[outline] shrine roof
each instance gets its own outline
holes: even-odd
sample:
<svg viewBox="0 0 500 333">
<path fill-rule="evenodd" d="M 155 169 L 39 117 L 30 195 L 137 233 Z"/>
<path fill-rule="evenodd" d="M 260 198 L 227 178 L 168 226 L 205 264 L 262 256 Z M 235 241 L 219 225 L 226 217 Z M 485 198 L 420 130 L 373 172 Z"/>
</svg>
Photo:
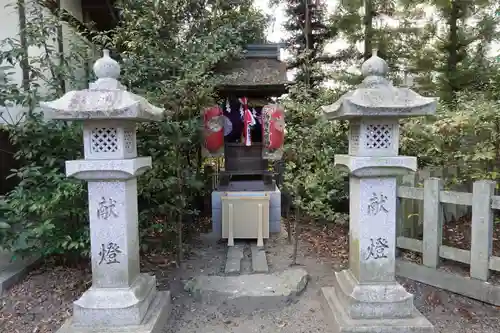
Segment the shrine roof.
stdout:
<svg viewBox="0 0 500 333">
<path fill-rule="evenodd" d="M 247 45 L 241 57 L 224 64 L 219 64 L 214 71 L 222 75 L 221 83 L 218 87 L 219 91 L 224 94 L 228 94 L 232 93 L 251 94 L 256 96 L 271 95 L 280 95 L 287 92 L 286 86 L 289 82 L 287 79 L 287 68 L 285 63 L 279 60 L 280 56 L 280 44 L 253 44 Z"/>
</svg>

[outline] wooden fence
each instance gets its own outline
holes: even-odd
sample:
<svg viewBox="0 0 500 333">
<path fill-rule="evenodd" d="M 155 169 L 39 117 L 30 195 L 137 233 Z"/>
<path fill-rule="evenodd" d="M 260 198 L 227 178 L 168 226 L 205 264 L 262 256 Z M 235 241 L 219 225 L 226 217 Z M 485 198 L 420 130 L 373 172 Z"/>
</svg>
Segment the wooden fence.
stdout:
<svg viewBox="0 0 500 333">
<path fill-rule="evenodd" d="M 414 238 L 421 237 L 423 224 L 423 201 L 406 199 L 401 204 L 402 232 L 404 236 Z M 460 176 L 460 170 L 456 168 L 425 168 L 399 178 L 399 185 L 414 187 L 421 187 L 426 179 L 433 177 L 441 178 L 444 181 Z M 471 206 L 443 203 L 441 207 L 443 211 L 443 224 L 458 219 L 471 213 Z M 468 192 L 472 191 L 472 182 L 464 184 L 456 184 L 450 187 L 450 190 L 461 192 Z"/>
<path fill-rule="evenodd" d="M 500 257 L 492 255 L 494 219 L 494 210 L 500 210 L 500 196 L 494 196 L 496 182 L 483 180 L 474 182 L 472 193 L 448 191 L 444 191 L 442 180 L 438 178 L 429 178 L 424 181 L 424 188 L 398 186 L 399 209 L 401 214 L 401 206 L 405 199 L 409 199 L 423 201 L 423 235 L 422 240 L 403 236 L 402 218 L 398 218 L 397 239 L 397 248 L 421 253 L 422 257 L 421 265 L 398 257 L 397 264 L 398 275 L 496 305 L 500 305 L 500 285 L 490 283 L 490 271 L 500 272 Z M 470 235 L 471 245 L 469 250 L 442 245 L 443 225 L 443 204 L 463 205 L 472 207 L 472 214 Z M 441 264 L 441 258 L 469 265 L 469 274 L 454 273 L 444 270 Z"/>
</svg>

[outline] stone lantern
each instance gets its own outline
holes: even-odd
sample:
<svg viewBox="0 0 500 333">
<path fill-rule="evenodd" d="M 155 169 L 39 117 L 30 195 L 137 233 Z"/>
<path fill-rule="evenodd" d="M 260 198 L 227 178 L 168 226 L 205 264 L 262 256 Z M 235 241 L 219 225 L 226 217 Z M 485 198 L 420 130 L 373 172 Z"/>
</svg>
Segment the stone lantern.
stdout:
<svg viewBox="0 0 500 333">
<path fill-rule="evenodd" d="M 85 90 L 69 92 L 58 100 L 40 104 L 47 118 L 83 122 L 84 140 L 84 159 L 65 162 L 67 177 L 74 177 L 88 182 L 89 215 L 91 240 L 92 285 L 74 304 L 73 317 L 68 320 L 58 332 L 84 333 L 133 332 L 156 333 L 162 330 L 169 315 L 170 295 L 168 291 L 157 292 L 155 276 L 140 273 L 137 189 L 137 177 L 152 166 L 151 157 L 137 157 L 136 140 L 136 122 L 163 120 L 164 110 L 151 105 L 143 98 L 127 91 L 119 82 L 120 65 L 109 56 L 109 52 L 105 49 L 104 56 L 95 63 L 94 71 L 98 79 Z"/>
<path fill-rule="evenodd" d="M 326 318 L 330 318 L 333 332 L 433 332 L 433 325 L 414 308 L 413 295 L 407 292 L 395 279 L 396 222 L 397 176 L 417 170 L 417 157 L 399 156 L 399 119 L 409 117 L 435 114 L 437 99 L 423 97 L 408 88 L 395 88 L 387 78 L 388 64 L 374 53 L 362 66 L 363 82 L 356 90 L 347 93 L 332 105 L 323 107 L 326 118 L 331 120 L 345 119 L 350 121 L 348 155 L 335 155 L 335 165 L 346 166 L 350 174 L 349 269 L 336 273 L 336 281 L 333 287 L 322 288 L 322 296 Z"/>
</svg>

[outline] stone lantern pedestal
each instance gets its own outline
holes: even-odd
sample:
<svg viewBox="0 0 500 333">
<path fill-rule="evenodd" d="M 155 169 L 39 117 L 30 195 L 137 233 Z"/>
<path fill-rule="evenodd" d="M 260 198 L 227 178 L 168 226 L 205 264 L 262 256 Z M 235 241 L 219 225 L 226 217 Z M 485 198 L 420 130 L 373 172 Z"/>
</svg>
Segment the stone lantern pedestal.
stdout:
<svg viewBox="0 0 500 333">
<path fill-rule="evenodd" d="M 66 161 L 66 175 L 88 181 L 89 216 L 91 240 L 92 286 L 74 304 L 73 315 L 57 333 L 107 333 L 112 332 L 157 333 L 163 330 L 170 313 L 170 292 L 156 290 L 156 277 L 140 272 L 137 189 L 137 177 L 151 167 L 151 157 L 137 157 L 136 140 L 136 122 L 162 120 L 163 110 L 153 106 L 141 97 L 128 92 L 118 81 L 120 70 L 119 64 L 109 57 L 109 53 L 104 50 L 104 57 L 97 61 L 93 68 L 99 80 L 91 84 L 90 89 L 70 92 L 57 100 L 41 104 L 46 116 L 53 119 L 83 121 L 85 160 Z"/>
<path fill-rule="evenodd" d="M 338 102 L 323 108 L 327 119 L 346 119 L 350 121 L 349 140 L 349 155 L 335 155 L 335 165 L 342 165 L 350 171 L 349 269 L 336 273 L 335 286 L 323 288 L 321 293 L 324 306 L 325 317 L 331 319 L 332 332 L 374 332 L 381 333 L 434 332 L 432 324 L 415 309 L 413 302 L 413 295 L 407 292 L 395 279 L 396 222 L 397 176 L 417 170 L 417 157 L 398 156 L 399 144 L 399 118 L 427 115 L 435 112 L 437 101 L 433 98 L 425 98 L 409 89 L 393 87 L 386 77 L 388 70 L 386 62 L 375 54 L 361 66 L 365 80 L 357 89 L 342 96 Z"/>
</svg>

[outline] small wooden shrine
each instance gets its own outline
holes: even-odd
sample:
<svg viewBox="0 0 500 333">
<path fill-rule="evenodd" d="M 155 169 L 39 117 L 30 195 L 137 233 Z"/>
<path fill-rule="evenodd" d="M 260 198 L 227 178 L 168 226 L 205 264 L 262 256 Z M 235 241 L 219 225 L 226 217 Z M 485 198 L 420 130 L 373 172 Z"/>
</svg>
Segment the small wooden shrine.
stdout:
<svg viewBox="0 0 500 333">
<path fill-rule="evenodd" d="M 226 64 L 222 64 L 216 68 L 216 72 L 220 73 L 222 84 L 218 86 L 218 93 L 221 99 L 222 104 L 204 110 L 205 129 L 216 129 L 215 133 L 208 131 L 205 149 L 211 156 L 225 156 L 225 170 L 220 175 L 220 189 L 227 188 L 231 181 L 246 180 L 263 180 L 266 187 L 272 186 L 272 173 L 268 171 L 269 165 L 268 161 L 280 160 L 282 153 L 282 149 L 284 137 L 284 111 L 280 106 L 273 104 L 271 98 L 280 96 L 286 92 L 286 65 L 279 60 L 279 44 L 265 44 L 261 45 L 248 45 L 242 58 Z"/>
<path fill-rule="evenodd" d="M 248 45 L 242 57 L 231 62 L 218 65 L 215 71 L 221 75 L 221 83 L 217 88 L 221 104 L 203 110 L 204 130 L 204 148 L 206 155 L 216 157 L 224 156 L 224 169 L 219 176 L 220 181 L 219 186 L 212 196 L 226 198 L 240 192 L 238 204 L 245 202 L 245 196 L 269 195 L 269 193 L 278 191 L 268 162 L 282 159 L 285 129 L 284 108 L 272 102 L 272 97 L 278 97 L 287 92 L 286 64 L 280 61 L 280 44 L 262 44 L 260 45 Z M 248 230 L 237 235 L 238 222 L 235 222 L 232 228 L 235 238 L 252 238 Z M 212 200 L 213 218 L 215 224 L 219 223 L 213 210 L 224 209 L 224 205 L 220 206 Z M 267 226 L 257 228 L 265 235 L 269 228 L 269 216 L 262 221 Z M 231 239 L 230 235 L 224 235 L 225 222 L 222 221 L 222 237 Z M 264 208 L 264 215 L 269 214 L 270 207 Z"/>
</svg>

